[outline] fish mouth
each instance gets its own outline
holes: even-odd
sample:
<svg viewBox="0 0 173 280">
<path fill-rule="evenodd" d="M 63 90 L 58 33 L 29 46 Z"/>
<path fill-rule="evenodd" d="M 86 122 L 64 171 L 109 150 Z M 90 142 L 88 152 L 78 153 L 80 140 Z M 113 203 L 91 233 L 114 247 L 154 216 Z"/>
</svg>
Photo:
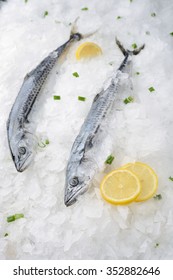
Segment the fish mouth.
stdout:
<svg viewBox="0 0 173 280">
<path fill-rule="evenodd" d="M 15 166 L 17 171 L 19 172 L 23 172 L 29 165 L 32 160 L 32 156 L 31 158 L 32 153 L 29 153 L 27 157 L 21 162 L 22 161 L 15 162 Z M 29 157 L 30 159 L 28 162 Z"/>
<path fill-rule="evenodd" d="M 71 196 L 65 194 L 64 202 L 67 207 L 72 205 L 77 201 L 77 197 L 83 194 L 87 191 L 87 188 L 83 189 L 82 190 L 82 186 L 78 191 L 73 194 L 69 195 Z"/>
<path fill-rule="evenodd" d="M 64 202 L 67 207 L 73 205 L 77 200 L 74 196 L 70 197 L 72 198 L 66 199 L 66 198 L 65 196 Z"/>
</svg>

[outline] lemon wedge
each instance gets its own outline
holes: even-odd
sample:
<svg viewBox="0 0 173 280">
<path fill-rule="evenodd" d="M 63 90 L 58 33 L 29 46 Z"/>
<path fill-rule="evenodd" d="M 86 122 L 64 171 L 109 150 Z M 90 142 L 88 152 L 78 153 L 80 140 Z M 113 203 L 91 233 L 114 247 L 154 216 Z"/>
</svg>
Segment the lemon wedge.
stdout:
<svg viewBox="0 0 173 280">
<path fill-rule="evenodd" d="M 130 163 L 123 166 L 121 168 L 125 170 L 128 170 L 136 174 L 136 175 L 140 181 L 141 185 L 141 191 L 139 195 L 135 200 L 137 202 L 141 202 L 147 200 L 152 197 L 156 193 L 158 185 L 158 179 L 156 174 L 152 168 L 146 164 L 144 163 L 138 162 L 134 162 L 136 163 Z"/>
<path fill-rule="evenodd" d="M 79 60 L 83 58 L 89 58 L 100 55 L 101 53 L 102 55 L 102 49 L 96 44 L 92 42 L 84 42 L 83 44 L 79 45 L 79 46 L 76 51 L 76 59 Z"/>
<path fill-rule="evenodd" d="M 140 181 L 136 175 L 132 172 L 130 170 L 124 169 L 118 169 L 113 171 L 112 171 L 105 176 L 102 181 L 101 184 L 100 188 L 102 196 L 107 202 L 117 205 L 120 204 L 126 204 L 131 202 L 134 201 L 139 194 L 141 190 L 141 185 Z"/>
</svg>

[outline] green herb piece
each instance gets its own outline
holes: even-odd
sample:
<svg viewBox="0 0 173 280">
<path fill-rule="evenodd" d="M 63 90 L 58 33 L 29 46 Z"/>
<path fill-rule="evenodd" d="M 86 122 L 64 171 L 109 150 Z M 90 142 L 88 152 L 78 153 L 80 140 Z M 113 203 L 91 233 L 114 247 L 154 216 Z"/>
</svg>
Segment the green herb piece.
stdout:
<svg viewBox="0 0 173 280">
<path fill-rule="evenodd" d="M 121 19 L 122 17 L 121 16 L 117 16 L 116 20 L 117 19 Z"/>
<path fill-rule="evenodd" d="M 47 140 L 46 138 L 45 142 L 41 141 L 43 142 L 38 143 L 38 145 L 40 148 L 44 148 L 50 143 L 48 138 Z"/>
<path fill-rule="evenodd" d="M 105 163 L 111 165 L 115 157 L 111 155 L 109 155 L 106 160 Z"/>
<path fill-rule="evenodd" d="M 132 46 L 133 49 L 136 49 L 137 48 L 137 44 L 135 43 L 133 43 Z"/>
<path fill-rule="evenodd" d="M 154 87 L 151 87 L 147 89 L 150 91 L 151 92 L 155 91 Z"/>
<path fill-rule="evenodd" d="M 29 0 L 25 0 L 25 3 L 29 2 L 27 1 Z"/>
<path fill-rule="evenodd" d="M 45 142 L 46 146 L 47 145 L 50 143 L 48 139 L 46 139 Z"/>
<path fill-rule="evenodd" d="M 8 233 L 6 233 L 5 232 L 4 237 L 7 237 L 8 235 Z"/>
<path fill-rule="evenodd" d="M 79 74 L 76 72 L 74 72 L 73 75 L 75 77 L 79 77 Z"/>
<path fill-rule="evenodd" d="M 78 100 L 81 101 L 85 101 L 86 99 L 86 97 L 78 96 Z"/>
<path fill-rule="evenodd" d="M 136 72 L 136 75 L 140 75 L 140 72 Z"/>
<path fill-rule="evenodd" d="M 45 148 L 46 146 L 47 145 L 43 142 L 39 142 L 41 143 L 38 143 L 38 146 L 41 148 Z"/>
<path fill-rule="evenodd" d="M 156 195 L 153 197 L 155 200 L 161 200 L 162 199 L 162 195 L 160 194 Z"/>
<path fill-rule="evenodd" d="M 159 245 L 159 243 L 156 243 L 155 246 L 156 249 Z"/>
<path fill-rule="evenodd" d="M 54 100 L 60 100 L 62 98 L 59 96 L 55 95 L 53 96 Z"/>
<path fill-rule="evenodd" d="M 7 223 L 12 222 L 16 220 L 24 217 L 24 214 L 17 214 L 7 217 L 7 222 L 9 222 Z"/>
<path fill-rule="evenodd" d="M 146 31 L 146 35 L 150 35 L 150 32 L 148 31 Z"/>
<path fill-rule="evenodd" d="M 134 0 L 130 0 L 131 4 L 133 1 Z"/>
<path fill-rule="evenodd" d="M 85 7 L 80 10 L 84 11 L 87 11 L 88 9 L 89 8 Z"/>
<path fill-rule="evenodd" d="M 45 11 L 44 13 L 44 17 L 48 16 L 48 11 Z"/>
<path fill-rule="evenodd" d="M 173 36 L 173 32 L 171 32 L 170 35 Z"/>
<path fill-rule="evenodd" d="M 14 215 L 12 216 L 7 217 L 7 222 L 9 223 L 15 221 L 15 216 Z"/>
<path fill-rule="evenodd" d="M 172 178 L 170 175 L 169 180 L 173 181 L 173 176 Z"/>
<path fill-rule="evenodd" d="M 126 104 L 134 102 L 134 98 L 132 96 L 128 96 L 130 97 L 125 98 L 123 102 Z"/>
<path fill-rule="evenodd" d="M 22 218 L 24 218 L 24 214 L 16 214 L 14 215 L 15 219 L 16 220 Z"/>
<path fill-rule="evenodd" d="M 154 17 L 156 16 L 156 13 L 152 12 L 154 13 L 151 13 L 151 16 Z"/>
</svg>

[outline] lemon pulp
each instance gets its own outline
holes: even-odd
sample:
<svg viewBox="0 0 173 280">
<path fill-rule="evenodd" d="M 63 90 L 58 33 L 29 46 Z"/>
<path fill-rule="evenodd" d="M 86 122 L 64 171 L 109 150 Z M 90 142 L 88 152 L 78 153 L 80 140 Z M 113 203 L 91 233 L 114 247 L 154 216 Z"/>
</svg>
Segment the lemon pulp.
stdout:
<svg viewBox="0 0 173 280">
<path fill-rule="evenodd" d="M 126 204 L 131 202 L 135 200 L 135 199 L 139 194 L 141 190 L 141 185 L 139 180 L 137 176 L 132 172 L 128 170 L 122 169 L 119 169 L 112 171 L 105 176 L 102 181 L 101 184 L 100 188 L 101 192 L 103 198 L 110 203 L 115 204 Z"/>
<path fill-rule="evenodd" d="M 139 179 L 141 184 L 141 191 L 139 195 L 135 200 L 137 202 L 145 201 L 146 200 L 152 197 L 156 193 L 158 185 L 158 179 L 156 174 L 152 168 L 146 164 L 145 163 L 137 162 L 133 162 L 135 163 L 130 163 L 121 167 L 122 168 L 131 171 L 136 174 L 136 175 Z"/>
<path fill-rule="evenodd" d="M 100 55 L 101 53 L 102 55 L 102 49 L 96 44 L 92 42 L 84 42 L 83 44 L 79 45 L 79 46 L 76 51 L 76 59 L 79 60 L 83 58 L 89 58 Z"/>
</svg>

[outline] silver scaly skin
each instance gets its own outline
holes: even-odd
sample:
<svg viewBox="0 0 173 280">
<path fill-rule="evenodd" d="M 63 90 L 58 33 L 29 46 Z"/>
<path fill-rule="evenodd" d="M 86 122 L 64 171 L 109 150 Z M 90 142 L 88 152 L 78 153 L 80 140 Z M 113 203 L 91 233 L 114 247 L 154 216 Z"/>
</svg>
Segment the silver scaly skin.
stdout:
<svg viewBox="0 0 173 280">
<path fill-rule="evenodd" d="M 64 201 L 66 206 L 69 206 L 75 203 L 79 195 L 80 195 L 87 191 L 97 170 L 97 159 L 94 154 L 95 149 L 99 150 L 98 140 L 101 134 L 102 130 L 102 125 L 105 121 L 110 115 L 115 102 L 122 76 L 124 72 L 129 73 L 131 67 L 132 57 L 133 55 L 137 55 L 144 47 L 144 45 L 140 48 L 133 51 L 125 50 L 121 44 L 116 38 L 116 42 L 125 57 L 123 61 L 117 71 L 113 75 L 108 85 L 98 94 L 95 97 L 89 112 L 82 126 L 78 135 L 75 140 L 71 150 L 70 157 L 68 161 L 66 172 L 65 194 Z"/>
<path fill-rule="evenodd" d="M 29 73 L 28 73 L 24 79 L 24 81 L 12 108 L 7 122 L 7 134 L 9 146 L 11 153 L 12 158 L 14 162 L 16 169 L 20 172 L 24 171 L 30 164 L 33 158 L 34 154 L 34 147 L 36 144 L 32 133 L 27 128 L 29 120 L 29 117 L 33 110 L 32 109 L 37 97 L 41 90 L 48 76 L 58 59 L 71 43 L 75 41 L 79 41 L 82 37 L 82 35 L 78 33 L 72 33 L 68 41 L 49 54 L 38 66 Z"/>
</svg>

